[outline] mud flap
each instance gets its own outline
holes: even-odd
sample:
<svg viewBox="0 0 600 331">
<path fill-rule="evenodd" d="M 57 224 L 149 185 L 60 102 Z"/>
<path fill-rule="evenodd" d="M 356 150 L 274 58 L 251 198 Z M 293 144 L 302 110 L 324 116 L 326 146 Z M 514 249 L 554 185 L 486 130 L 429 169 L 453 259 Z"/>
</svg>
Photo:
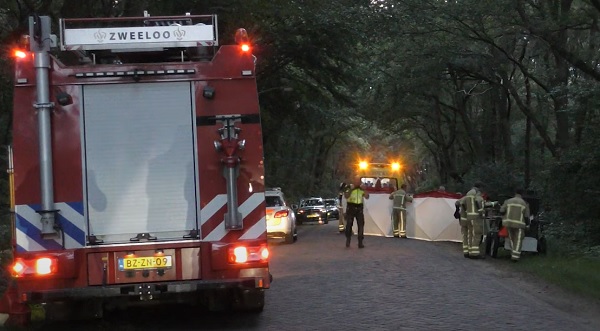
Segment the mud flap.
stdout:
<svg viewBox="0 0 600 331">
<path fill-rule="evenodd" d="M 50 303 L 45 305 L 45 312 L 46 320 L 55 322 L 74 321 L 78 321 L 102 318 L 103 316 L 102 300 L 87 300 L 85 301 L 57 302 Z"/>
<path fill-rule="evenodd" d="M 28 305 L 23 303 L 20 303 L 18 299 L 18 293 L 16 284 L 13 280 L 9 285 L 7 289 L 0 300 L 0 326 L 8 326 L 25 327 L 31 323 L 31 311 Z"/>
<path fill-rule="evenodd" d="M 238 311 L 247 312 L 257 313 L 262 312 L 265 304 L 265 294 L 264 290 L 260 289 L 244 289 L 238 291 L 236 299 L 233 306 L 234 310 Z"/>
</svg>

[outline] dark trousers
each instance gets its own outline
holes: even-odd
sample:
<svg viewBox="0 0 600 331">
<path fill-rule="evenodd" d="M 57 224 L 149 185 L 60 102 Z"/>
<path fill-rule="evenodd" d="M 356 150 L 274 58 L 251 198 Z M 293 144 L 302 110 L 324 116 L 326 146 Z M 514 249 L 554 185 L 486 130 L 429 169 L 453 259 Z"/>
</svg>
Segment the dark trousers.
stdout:
<svg viewBox="0 0 600 331">
<path fill-rule="evenodd" d="M 358 230 L 358 237 L 359 241 L 362 241 L 364 237 L 364 223 L 365 225 L 363 210 L 363 206 L 361 205 L 352 204 L 348 203 L 346 212 L 345 217 L 346 222 L 345 233 L 346 238 L 351 238 L 353 231 L 353 224 L 355 217 L 357 222 Z"/>
</svg>

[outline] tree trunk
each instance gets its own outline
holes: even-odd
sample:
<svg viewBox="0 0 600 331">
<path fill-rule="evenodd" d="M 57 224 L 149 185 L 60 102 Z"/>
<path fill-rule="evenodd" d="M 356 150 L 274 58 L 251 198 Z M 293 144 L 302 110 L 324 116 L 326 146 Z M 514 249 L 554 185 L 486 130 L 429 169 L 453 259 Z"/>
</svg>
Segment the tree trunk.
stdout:
<svg viewBox="0 0 600 331">
<path fill-rule="evenodd" d="M 531 175 L 530 171 L 531 171 L 530 165 L 531 165 L 530 159 L 531 139 L 531 119 L 527 116 L 526 122 L 525 139 L 524 162 L 524 176 L 525 188 L 529 188 L 530 183 L 531 179 Z M 525 80 L 526 94 L 526 99 L 525 103 L 528 108 L 531 109 L 531 88 L 530 83 L 528 78 L 526 76 Z"/>
</svg>

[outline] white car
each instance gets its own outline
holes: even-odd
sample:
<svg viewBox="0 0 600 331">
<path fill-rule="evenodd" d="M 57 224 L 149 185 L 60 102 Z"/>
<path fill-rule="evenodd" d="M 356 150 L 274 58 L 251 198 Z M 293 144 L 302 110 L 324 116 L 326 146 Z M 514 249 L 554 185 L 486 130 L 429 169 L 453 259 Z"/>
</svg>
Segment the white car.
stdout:
<svg viewBox="0 0 600 331">
<path fill-rule="evenodd" d="M 291 244 L 297 240 L 296 221 L 295 213 L 285 200 L 284 194 L 279 187 L 265 190 L 266 211 L 267 235 L 270 238 L 283 238 L 285 243 Z"/>
</svg>

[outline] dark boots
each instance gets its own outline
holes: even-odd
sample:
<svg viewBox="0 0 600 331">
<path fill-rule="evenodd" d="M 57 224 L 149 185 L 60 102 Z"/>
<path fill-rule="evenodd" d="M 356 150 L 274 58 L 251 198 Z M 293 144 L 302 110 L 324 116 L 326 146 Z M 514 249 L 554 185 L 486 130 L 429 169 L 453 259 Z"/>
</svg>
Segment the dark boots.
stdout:
<svg viewBox="0 0 600 331">
<path fill-rule="evenodd" d="M 365 247 L 363 243 L 363 239 L 358 239 L 358 246 L 359 248 L 363 248 Z M 346 247 L 350 247 L 351 239 L 351 237 L 346 237 Z"/>
</svg>

